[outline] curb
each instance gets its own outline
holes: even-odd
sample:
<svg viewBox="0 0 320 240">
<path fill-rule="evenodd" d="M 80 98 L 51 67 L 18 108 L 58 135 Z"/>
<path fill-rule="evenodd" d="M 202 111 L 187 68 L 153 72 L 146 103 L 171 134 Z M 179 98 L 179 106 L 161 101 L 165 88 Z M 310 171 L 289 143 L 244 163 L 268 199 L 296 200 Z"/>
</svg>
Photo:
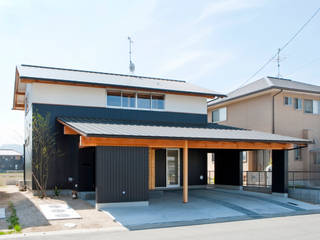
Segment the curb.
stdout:
<svg viewBox="0 0 320 240">
<path fill-rule="evenodd" d="M 66 235 L 78 233 L 82 233 L 99 232 L 104 232 L 108 233 L 115 232 L 127 231 L 129 230 L 124 227 L 114 227 L 110 228 L 106 228 L 90 229 L 83 229 L 65 230 L 53 231 L 45 232 L 41 232 L 19 233 L 7 235 L 4 235 L 0 236 L 0 239 L 14 239 L 23 237 L 42 236 L 62 235 Z"/>
</svg>

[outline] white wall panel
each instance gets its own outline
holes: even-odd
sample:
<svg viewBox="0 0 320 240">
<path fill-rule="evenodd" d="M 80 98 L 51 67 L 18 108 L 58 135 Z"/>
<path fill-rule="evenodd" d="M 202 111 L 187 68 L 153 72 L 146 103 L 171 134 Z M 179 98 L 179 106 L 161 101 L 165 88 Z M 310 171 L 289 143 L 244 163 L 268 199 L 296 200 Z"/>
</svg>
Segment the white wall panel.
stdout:
<svg viewBox="0 0 320 240">
<path fill-rule="evenodd" d="M 30 97 L 32 103 L 41 103 L 48 104 L 67 105 L 86 106 L 97 107 L 106 107 L 106 89 L 102 88 L 95 88 L 76 86 L 72 86 L 52 84 L 34 83 L 32 85 L 32 93 Z M 170 94 L 165 94 L 165 111 L 173 112 L 192 113 L 203 114 L 207 114 L 207 99 L 203 97 L 190 96 Z"/>
<path fill-rule="evenodd" d="M 87 106 L 98 107 L 105 107 L 106 101 L 105 89 L 101 88 L 93 88 L 74 86 L 59 85 L 53 84 L 33 83 L 32 90 L 32 103 L 42 103 L 49 104 L 66 105 Z"/>
</svg>

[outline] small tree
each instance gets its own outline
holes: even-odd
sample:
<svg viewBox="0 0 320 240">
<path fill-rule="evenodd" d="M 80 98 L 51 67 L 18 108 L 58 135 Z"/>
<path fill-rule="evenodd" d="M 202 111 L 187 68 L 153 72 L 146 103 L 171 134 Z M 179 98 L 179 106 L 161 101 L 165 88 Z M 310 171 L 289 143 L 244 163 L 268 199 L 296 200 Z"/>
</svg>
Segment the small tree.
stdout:
<svg viewBox="0 0 320 240">
<path fill-rule="evenodd" d="M 39 197 L 43 198 L 46 197 L 47 184 L 49 173 L 48 169 L 49 165 L 49 161 L 57 156 L 56 143 L 56 135 L 53 130 L 50 126 L 50 115 L 48 112 L 45 117 L 40 114 L 36 111 L 33 116 L 32 123 L 33 123 L 32 128 L 33 126 L 32 135 L 33 141 L 32 145 L 33 151 L 32 172 L 33 178 L 35 181 L 36 188 L 38 192 Z"/>
</svg>

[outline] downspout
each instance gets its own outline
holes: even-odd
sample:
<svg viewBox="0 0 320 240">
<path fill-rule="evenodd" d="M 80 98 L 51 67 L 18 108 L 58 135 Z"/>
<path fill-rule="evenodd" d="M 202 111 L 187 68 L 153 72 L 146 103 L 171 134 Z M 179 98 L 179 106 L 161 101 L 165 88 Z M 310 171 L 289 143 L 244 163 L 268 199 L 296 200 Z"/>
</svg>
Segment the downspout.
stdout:
<svg viewBox="0 0 320 240">
<path fill-rule="evenodd" d="M 275 99 L 274 101 L 275 97 L 276 96 L 282 92 L 283 92 L 282 88 L 279 92 L 272 96 L 272 132 L 274 135 L 275 131 Z"/>
</svg>

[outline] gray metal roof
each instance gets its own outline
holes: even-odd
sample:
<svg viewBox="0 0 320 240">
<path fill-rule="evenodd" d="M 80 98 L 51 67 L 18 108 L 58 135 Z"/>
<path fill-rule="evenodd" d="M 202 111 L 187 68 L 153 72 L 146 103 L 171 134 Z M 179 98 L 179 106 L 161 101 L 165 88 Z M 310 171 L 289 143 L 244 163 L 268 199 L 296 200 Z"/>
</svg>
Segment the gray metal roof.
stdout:
<svg viewBox="0 0 320 240">
<path fill-rule="evenodd" d="M 176 93 L 187 93 L 196 95 L 213 97 L 218 96 L 226 96 L 223 94 L 213 91 L 188 83 L 184 81 L 167 79 L 147 77 L 140 76 L 119 74 L 98 72 L 79 70 L 49 67 L 29 65 L 19 65 L 17 67 L 20 78 L 29 79 L 36 79 L 63 83 L 63 82 L 84 84 L 89 85 L 96 85 L 117 87 L 121 88 L 122 87 L 152 91 L 153 90 L 158 90 Z"/>
<path fill-rule="evenodd" d="M 147 138 L 185 139 L 202 140 L 229 141 L 249 141 L 293 143 L 301 144 L 310 143 L 309 140 L 290 137 L 256 131 L 233 128 L 223 127 L 220 125 L 208 123 L 201 126 L 181 126 L 157 125 L 150 123 L 119 122 L 106 119 L 80 118 L 68 117 L 59 117 L 58 120 L 62 121 L 64 124 L 72 128 L 85 136 L 92 137 L 124 137 Z"/>
<path fill-rule="evenodd" d="M 280 89 L 292 91 L 311 93 L 320 94 L 320 86 L 305 83 L 282 78 L 268 77 L 263 78 L 248 84 L 229 93 L 226 98 L 221 99 L 213 100 L 208 103 L 208 106 L 212 106 L 218 104 L 232 100 L 250 95 L 256 93 L 272 89 Z"/>
</svg>

